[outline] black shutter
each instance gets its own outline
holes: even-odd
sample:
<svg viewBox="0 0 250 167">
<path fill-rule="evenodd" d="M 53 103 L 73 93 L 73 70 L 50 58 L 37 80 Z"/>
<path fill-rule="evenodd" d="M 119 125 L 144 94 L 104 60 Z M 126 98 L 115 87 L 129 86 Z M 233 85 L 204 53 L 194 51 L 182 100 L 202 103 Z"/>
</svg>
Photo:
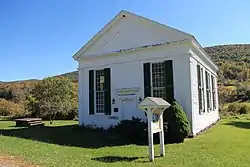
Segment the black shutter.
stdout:
<svg viewBox="0 0 250 167">
<path fill-rule="evenodd" d="M 152 96 L 151 95 L 151 76 L 150 63 L 144 63 L 143 67 L 144 77 L 144 98 Z"/>
<path fill-rule="evenodd" d="M 202 96 L 202 92 L 201 77 L 201 69 L 200 65 L 197 65 L 197 75 L 198 89 L 198 94 L 199 108 L 199 113 L 201 114 L 203 111 L 203 107 Z"/>
<path fill-rule="evenodd" d="M 105 114 L 107 115 L 111 115 L 111 83 L 110 80 L 111 82 L 110 78 L 111 80 L 110 72 L 110 68 L 105 68 L 104 71 L 104 100 Z"/>
<path fill-rule="evenodd" d="M 94 70 L 90 70 L 89 73 L 89 115 L 93 115 L 94 113 Z"/>
<path fill-rule="evenodd" d="M 165 100 L 170 103 L 174 100 L 174 92 L 173 77 L 173 64 L 172 60 L 168 60 L 164 62 L 164 67 L 165 73 L 164 71 L 165 77 L 165 84 L 166 94 L 166 98 Z"/>
</svg>

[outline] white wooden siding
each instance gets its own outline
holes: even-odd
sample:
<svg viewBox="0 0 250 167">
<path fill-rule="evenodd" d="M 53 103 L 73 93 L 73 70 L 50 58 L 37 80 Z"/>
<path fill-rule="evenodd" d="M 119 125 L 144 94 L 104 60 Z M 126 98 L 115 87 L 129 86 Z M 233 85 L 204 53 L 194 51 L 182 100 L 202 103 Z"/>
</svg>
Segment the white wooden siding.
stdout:
<svg viewBox="0 0 250 167">
<path fill-rule="evenodd" d="M 197 60 L 194 58 L 197 58 L 197 55 L 190 57 L 190 62 L 191 72 L 190 70 L 192 83 L 191 89 L 192 93 L 192 113 L 193 117 L 192 126 L 193 135 L 195 135 L 202 130 L 208 126 L 215 122 L 219 119 L 218 106 L 217 107 L 214 111 L 213 107 L 211 111 L 208 111 L 207 106 L 207 95 L 206 91 L 204 91 L 205 95 L 205 112 L 201 114 L 199 112 L 199 103 L 198 94 L 197 77 Z M 200 59 L 200 62 L 198 62 L 199 64 L 203 64 L 205 66 L 200 66 L 204 68 L 203 73 L 204 79 L 205 77 L 205 72 L 206 70 L 211 74 L 215 76 L 215 81 L 217 86 L 217 78 L 214 73 L 216 72 L 212 71 L 209 71 L 209 69 L 207 65 Z M 218 99 L 217 93 L 216 95 L 216 99 Z M 206 87 L 206 81 L 204 86 Z"/>
<path fill-rule="evenodd" d="M 123 49 L 135 48 L 140 46 L 149 45 L 166 42 L 177 41 L 190 38 L 189 36 L 179 32 L 171 28 L 167 28 L 155 23 L 151 22 L 131 16 L 127 15 L 128 16 L 122 18 L 93 44 L 84 54 L 86 56 L 95 54 L 106 53 Z"/>
</svg>

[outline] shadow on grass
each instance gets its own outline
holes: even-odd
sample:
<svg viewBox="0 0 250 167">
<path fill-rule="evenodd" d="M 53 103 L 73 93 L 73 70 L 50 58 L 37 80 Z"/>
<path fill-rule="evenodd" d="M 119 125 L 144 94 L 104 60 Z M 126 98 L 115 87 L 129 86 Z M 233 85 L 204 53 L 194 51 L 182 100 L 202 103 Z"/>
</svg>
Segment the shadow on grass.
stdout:
<svg viewBox="0 0 250 167">
<path fill-rule="evenodd" d="M 0 129 L 0 135 L 7 136 L 11 136 L 21 138 L 34 140 L 48 143 L 66 146 L 70 146 L 86 148 L 99 148 L 109 146 L 119 146 L 131 144 L 143 145 L 147 145 L 147 141 L 143 143 L 134 143 L 125 139 L 117 134 L 101 130 L 95 130 L 88 128 L 80 127 L 77 125 L 68 125 L 66 126 L 56 126 L 32 127 L 28 128 L 8 129 Z"/>
<path fill-rule="evenodd" d="M 147 158 L 149 157 L 131 157 L 115 156 L 105 156 L 101 157 L 98 157 L 90 159 L 92 160 L 102 162 L 108 163 L 123 162 L 129 162 L 134 161 L 140 159 Z M 137 162 L 142 163 L 148 163 L 151 161 L 147 160 L 140 160 Z M 162 156 L 159 156 L 155 155 L 154 157 L 155 159 L 158 158 L 162 158 Z"/>
<path fill-rule="evenodd" d="M 107 163 L 122 162 L 130 162 L 136 160 L 140 158 L 145 158 L 143 157 L 130 157 L 114 156 L 106 156 L 102 157 L 98 157 L 90 159 L 93 160 Z"/>
<path fill-rule="evenodd" d="M 239 128 L 250 129 L 250 122 L 246 122 L 236 121 L 232 121 L 228 123 L 225 123 L 225 125 L 227 125 L 234 126 Z"/>
</svg>

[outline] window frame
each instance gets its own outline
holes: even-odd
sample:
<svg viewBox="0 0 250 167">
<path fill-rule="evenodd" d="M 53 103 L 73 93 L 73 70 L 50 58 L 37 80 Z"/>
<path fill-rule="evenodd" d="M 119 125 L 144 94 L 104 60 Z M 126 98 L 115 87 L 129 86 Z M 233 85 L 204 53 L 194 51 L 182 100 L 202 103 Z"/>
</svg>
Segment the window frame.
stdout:
<svg viewBox="0 0 250 167">
<path fill-rule="evenodd" d="M 201 64 L 197 64 L 197 78 L 198 92 L 198 98 L 199 110 L 199 114 L 202 115 L 205 113 L 206 104 L 205 89 L 204 74 L 205 70 L 203 69 L 205 69 Z M 200 72 L 199 70 L 200 78 L 200 82 L 198 79 L 198 65 L 200 69 L 199 68 Z M 201 96 L 201 104 L 202 106 L 200 111 L 200 98 L 199 96 Z M 200 90 L 199 89 L 199 81 L 201 86 Z M 201 91 L 200 95 L 199 92 L 200 91 Z"/>
<path fill-rule="evenodd" d="M 157 64 L 161 63 L 163 66 L 163 87 L 160 87 L 158 88 L 163 89 L 164 93 L 164 97 L 159 97 L 162 98 L 165 100 L 166 100 L 166 92 L 165 81 L 164 76 L 165 78 L 164 62 L 166 61 L 162 60 L 160 61 L 158 61 L 150 62 L 150 75 L 151 79 L 150 83 L 151 89 L 151 95 L 152 97 L 156 97 L 158 96 L 154 96 L 154 90 L 153 75 L 153 64 Z"/>
<path fill-rule="evenodd" d="M 207 112 L 209 112 L 213 111 L 213 107 L 212 94 L 212 86 L 211 79 L 212 73 L 206 69 L 205 74 L 206 90 L 206 98 L 207 104 L 206 102 L 207 107 L 205 108 L 207 108 Z"/>
<path fill-rule="evenodd" d="M 96 82 L 97 77 L 96 72 L 98 71 L 102 71 L 104 76 L 104 68 L 97 68 L 99 69 L 94 69 L 94 115 L 105 115 L 105 100 L 104 102 L 105 98 L 105 94 L 104 96 L 105 91 L 104 90 L 104 86 L 103 89 L 103 105 L 104 109 L 103 112 L 97 112 L 97 102 L 96 97 L 97 95 Z M 104 80 L 103 87 L 105 83 L 105 75 L 104 77 Z"/>
<path fill-rule="evenodd" d="M 211 87 L 212 91 L 212 103 L 213 101 L 212 109 L 215 110 L 217 109 L 217 99 L 218 97 L 216 95 L 217 88 L 216 83 L 216 77 L 215 76 L 211 74 L 211 82 L 212 86 L 211 84 L 212 88 Z"/>
</svg>

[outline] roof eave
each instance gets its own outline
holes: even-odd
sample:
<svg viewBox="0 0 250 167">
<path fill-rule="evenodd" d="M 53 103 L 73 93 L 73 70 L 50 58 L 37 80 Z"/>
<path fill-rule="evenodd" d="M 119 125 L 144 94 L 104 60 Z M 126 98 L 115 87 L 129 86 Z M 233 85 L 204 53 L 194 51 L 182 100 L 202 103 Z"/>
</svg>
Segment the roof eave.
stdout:
<svg viewBox="0 0 250 167">
<path fill-rule="evenodd" d="M 121 53 L 129 52 L 138 51 L 146 49 L 155 48 L 164 46 L 168 46 L 180 44 L 189 43 L 190 41 L 189 39 L 185 39 L 183 40 L 168 42 L 160 43 L 158 44 L 146 45 L 134 48 L 123 49 L 110 52 L 100 54 L 88 55 L 83 56 L 76 58 L 77 61 L 81 60 L 82 61 L 90 59 L 93 60 L 91 59 L 99 58 L 107 56 L 109 56 Z"/>
<path fill-rule="evenodd" d="M 217 71 L 219 71 L 219 68 L 209 55 L 208 55 L 204 49 L 199 43 L 194 36 L 192 36 L 193 40 L 192 39 L 192 44 L 196 49 L 197 47 L 197 51 L 198 49 L 202 55 L 203 54 L 206 59 L 210 62 L 211 62 L 211 63 L 214 67 L 216 70 Z"/>
</svg>

